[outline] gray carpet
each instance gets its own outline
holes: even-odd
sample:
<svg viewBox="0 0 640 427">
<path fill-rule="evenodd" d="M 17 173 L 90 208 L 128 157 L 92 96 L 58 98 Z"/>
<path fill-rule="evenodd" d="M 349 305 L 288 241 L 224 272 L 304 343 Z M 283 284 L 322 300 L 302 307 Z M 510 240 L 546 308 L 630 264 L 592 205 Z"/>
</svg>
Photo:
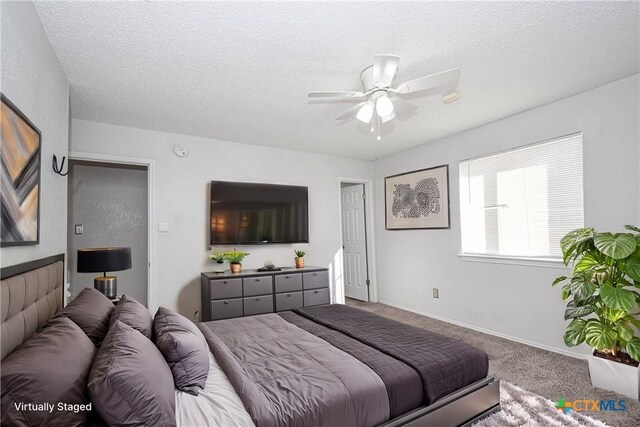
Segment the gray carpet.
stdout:
<svg viewBox="0 0 640 427">
<path fill-rule="evenodd" d="M 595 400 L 625 400 L 627 410 L 618 412 L 607 411 L 588 413 L 592 417 L 614 427 L 623 427 L 640 426 L 640 402 L 627 397 L 591 386 L 587 361 L 562 355 L 490 335 L 402 310 L 382 304 L 368 303 L 347 299 L 347 304 L 393 319 L 432 331 L 463 340 L 483 350 L 489 355 L 491 375 L 553 401 L 563 398 L 567 401 L 586 399 Z"/>
</svg>

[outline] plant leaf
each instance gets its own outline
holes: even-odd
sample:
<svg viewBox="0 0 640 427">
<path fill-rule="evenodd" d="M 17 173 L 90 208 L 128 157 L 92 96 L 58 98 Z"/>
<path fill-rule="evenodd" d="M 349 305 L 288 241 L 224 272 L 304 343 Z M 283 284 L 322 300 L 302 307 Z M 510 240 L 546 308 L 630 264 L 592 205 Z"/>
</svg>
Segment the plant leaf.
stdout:
<svg viewBox="0 0 640 427">
<path fill-rule="evenodd" d="M 631 323 L 637 328 L 640 329 L 640 320 L 632 316 L 634 315 L 630 315 L 624 319 L 627 320 Z"/>
<path fill-rule="evenodd" d="M 628 315 L 628 311 L 618 310 L 608 310 L 608 314 L 605 318 L 611 322 L 611 323 L 615 323 L 623 319 L 626 319 Z"/>
<path fill-rule="evenodd" d="M 625 289 L 616 288 L 608 284 L 601 286 L 600 295 L 604 303 L 609 307 L 616 310 L 620 310 L 629 311 L 635 304 L 635 294 Z"/>
<path fill-rule="evenodd" d="M 554 286 L 563 281 L 567 279 L 567 277 L 565 276 L 560 276 L 553 281 L 552 286 Z"/>
<path fill-rule="evenodd" d="M 569 320 L 567 319 L 582 317 L 592 313 L 593 311 L 593 306 L 591 305 L 580 306 L 576 306 L 574 301 L 570 301 L 567 305 L 564 316 L 565 320 Z"/>
<path fill-rule="evenodd" d="M 615 259 L 622 259 L 627 257 L 633 253 L 637 245 L 636 239 L 633 235 L 624 233 L 613 234 L 611 233 L 598 233 L 594 238 L 594 243 L 597 249 L 608 257 Z"/>
<path fill-rule="evenodd" d="M 639 232 L 640 234 L 640 228 L 637 227 L 632 225 L 625 225 L 625 229 L 632 231 Z"/>
<path fill-rule="evenodd" d="M 588 298 L 594 294 L 597 289 L 596 285 L 587 280 L 586 276 L 573 276 L 571 284 L 571 290 L 576 300 L 584 300 Z"/>
<path fill-rule="evenodd" d="M 561 292 L 562 299 L 563 301 L 566 300 L 571 294 L 571 286 L 570 284 L 566 284 L 562 287 Z"/>
<path fill-rule="evenodd" d="M 570 260 L 576 258 L 589 245 L 581 245 L 579 251 L 578 248 L 579 244 L 594 237 L 596 231 L 592 228 L 579 228 L 568 233 L 561 239 L 560 244 L 563 254 L 563 260 L 566 266 Z"/>
<path fill-rule="evenodd" d="M 633 329 L 626 325 L 622 324 L 618 324 L 617 326 L 618 334 L 623 340 L 627 341 L 631 340 L 634 336 L 634 332 Z"/>
<path fill-rule="evenodd" d="M 585 253 L 578 263 L 574 267 L 574 272 L 578 272 L 587 270 L 599 265 L 603 263 L 599 252 L 594 251 Z"/>
<path fill-rule="evenodd" d="M 628 340 L 627 344 L 625 347 L 625 351 L 635 360 L 640 362 L 640 338 L 636 337 L 631 338 L 633 339 Z"/>
<path fill-rule="evenodd" d="M 640 281 L 640 259 L 634 258 L 632 258 L 627 261 L 626 266 L 626 271 L 627 275 L 635 281 L 637 282 Z"/>
<path fill-rule="evenodd" d="M 570 347 L 578 345 L 585 341 L 585 328 L 587 321 L 580 319 L 575 319 L 568 325 L 563 337 L 565 344 Z"/>
<path fill-rule="evenodd" d="M 588 322 L 585 328 L 585 340 L 587 344 L 599 350 L 609 349 L 615 346 L 617 339 L 617 331 L 615 327 L 611 325 L 603 325 L 602 323 L 595 321 L 597 322 Z"/>
</svg>

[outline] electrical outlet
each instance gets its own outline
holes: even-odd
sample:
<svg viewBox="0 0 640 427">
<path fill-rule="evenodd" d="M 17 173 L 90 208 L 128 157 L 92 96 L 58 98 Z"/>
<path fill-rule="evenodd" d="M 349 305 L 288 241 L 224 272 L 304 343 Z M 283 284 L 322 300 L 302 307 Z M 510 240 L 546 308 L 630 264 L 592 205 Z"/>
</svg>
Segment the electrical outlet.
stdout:
<svg viewBox="0 0 640 427">
<path fill-rule="evenodd" d="M 83 233 L 83 225 L 81 224 L 76 224 L 75 227 L 75 234 L 78 235 L 82 235 Z"/>
<path fill-rule="evenodd" d="M 433 298 L 439 298 L 439 292 L 438 288 L 433 288 Z"/>
</svg>

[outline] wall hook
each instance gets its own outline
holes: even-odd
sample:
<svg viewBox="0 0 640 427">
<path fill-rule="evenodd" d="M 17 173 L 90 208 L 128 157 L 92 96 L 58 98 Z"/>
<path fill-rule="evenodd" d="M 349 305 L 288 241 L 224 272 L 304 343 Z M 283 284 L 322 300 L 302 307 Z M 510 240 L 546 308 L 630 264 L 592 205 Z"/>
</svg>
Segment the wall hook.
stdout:
<svg viewBox="0 0 640 427">
<path fill-rule="evenodd" d="M 67 167 L 67 172 L 63 173 L 63 170 L 66 157 L 64 156 L 63 155 L 62 160 L 60 165 L 58 168 L 57 157 L 55 154 L 53 156 L 52 165 L 54 172 L 62 176 L 67 176 L 69 172 L 68 168 Z"/>
</svg>

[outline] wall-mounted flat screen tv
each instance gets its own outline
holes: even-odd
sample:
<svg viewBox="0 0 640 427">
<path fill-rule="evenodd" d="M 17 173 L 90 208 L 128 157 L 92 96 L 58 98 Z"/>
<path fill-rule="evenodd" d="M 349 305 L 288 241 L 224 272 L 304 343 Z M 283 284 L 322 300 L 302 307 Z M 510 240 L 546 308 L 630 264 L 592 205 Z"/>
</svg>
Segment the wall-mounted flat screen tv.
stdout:
<svg viewBox="0 0 640 427">
<path fill-rule="evenodd" d="M 211 245 L 283 243 L 309 243 L 308 213 L 308 187 L 299 186 L 211 181 L 210 240 Z"/>
</svg>

